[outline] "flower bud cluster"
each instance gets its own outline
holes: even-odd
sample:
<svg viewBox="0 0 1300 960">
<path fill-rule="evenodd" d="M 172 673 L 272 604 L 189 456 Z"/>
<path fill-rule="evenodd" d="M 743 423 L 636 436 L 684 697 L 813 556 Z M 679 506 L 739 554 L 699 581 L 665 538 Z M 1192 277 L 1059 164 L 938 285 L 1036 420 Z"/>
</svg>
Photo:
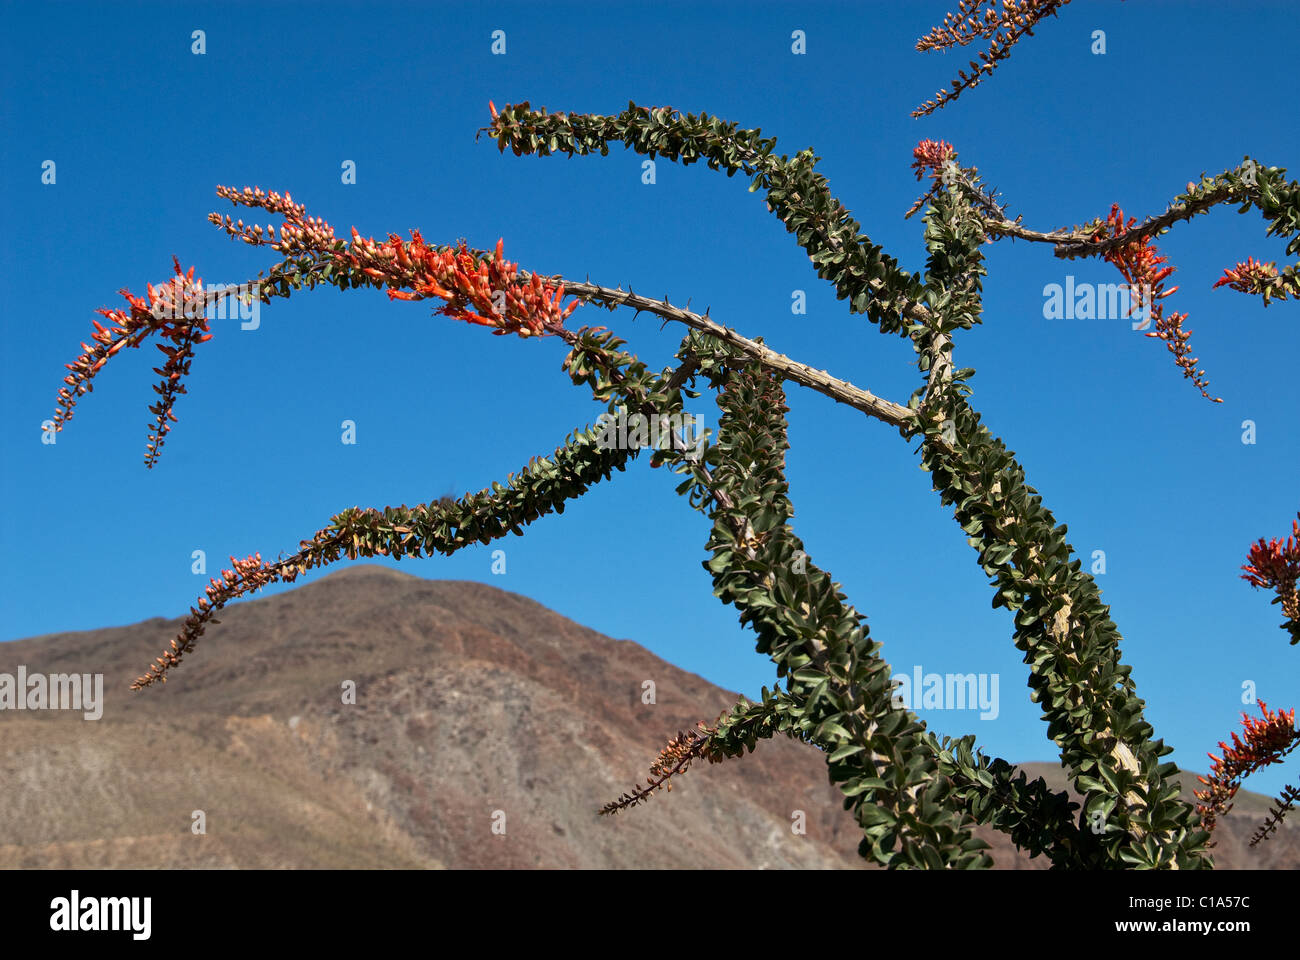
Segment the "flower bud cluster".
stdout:
<svg viewBox="0 0 1300 960">
<path fill-rule="evenodd" d="M 125 288 L 118 292 L 127 300 L 128 310 L 101 308 L 97 311 L 111 323 L 108 328 L 94 320 L 93 344 L 81 343 L 82 352 L 74 362 L 65 365 L 70 371 L 57 395 L 57 409 L 52 422 L 57 432 L 72 418 L 77 398 L 93 390 L 93 379 L 109 359 L 125 347 L 138 348 L 150 333 L 157 333 L 163 342 L 155 345 L 167 358 L 163 367 L 152 368 L 162 381 L 153 387 L 160 399 L 148 408 L 155 417 L 150 424 L 145 465 L 150 468 L 155 464 L 175 416 L 172 411 L 176 396 L 186 391 L 181 379 L 188 372 L 194 345 L 211 339 L 203 305 L 202 279 L 195 280 L 193 266 L 186 273 L 174 257 L 174 275 L 169 281 L 158 285 L 147 284 L 147 300 L 133 295 Z"/>
<path fill-rule="evenodd" d="M 1103 260 L 1117 267 L 1127 282 L 1132 300 L 1132 310 L 1144 309 L 1155 322 L 1155 329 L 1147 332 L 1145 336 L 1163 339 L 1173 355 L 1176 363 L 1201 391 L 1202 395 L 1214 402 L 1222 402 L 1222 398 L 1212 398 L 1207 391 L 1208 381 L 1205 377 L 1205 370 L 1195 368 L 1199 358 L 1189 357 L 1190 347 L 1187 342 L 1192 331 L 1182 329 L 1187 313 L 1172 313 L 1166 316 L 1161 301 L 1178 290 L 1178 285 L 1164 290 L 1164 280 L 1174 272 L 1175 267 L 1167 266 L 1168 258 L 1159 255 L 1148 234 L 1103 253 Z M 1126 225 L 1123 211 L 1114 203 L 1108 217 L 1093 228 L 1092 240 L 1097 243 L 1126 233 L 1136 225 L 1136 218 L 1129 217 Z"/>
<path fill-rule="evenodd" d="M 1212 762 L 1210 777 L 1197 777 L 1208 789 L 1193 791 L 1201 803 L 1198 807 L 1204 828 L 1212 832 L 1218 819 L 1231 809 L 1231 802 L 1241 784 L 1242 779 L 1260 768 L 1276 763 L 1300 741 L 1300 733 L 1295 730 L 1295 711 L 1269 711 L 1264 700 L 1258 700 L 1262 718 L 1252 718 L 1243 712 L 1242 723 L 1245 730 L 1245 740 L 1232 733 L 1232 747 L 1220 740 L 1221 757 L 1207 753 Z"/>
</svg>

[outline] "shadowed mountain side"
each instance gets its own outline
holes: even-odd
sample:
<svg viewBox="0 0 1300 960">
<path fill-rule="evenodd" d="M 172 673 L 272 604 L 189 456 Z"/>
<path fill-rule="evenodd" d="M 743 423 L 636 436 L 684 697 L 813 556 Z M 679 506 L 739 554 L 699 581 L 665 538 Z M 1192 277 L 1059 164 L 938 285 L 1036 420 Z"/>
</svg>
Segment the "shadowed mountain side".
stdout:
<svg viewBox="0 0 1300 960">
<path fill-rule="evenodd" d="M 0 776 L 9 789 L 0 817 L 0 867 L 790 868 L 860 867 L 857 830 L 815 749 L 783 738 L 760 743 L 754 754 L 719 765 L 699 764 L 644 806 L 607 818 L 595 811 L 645 776 L 650 761 L 670 736 L 728 708 L 735 696 L 652 655 L 634 642 L 610 640 L 518 595 L 473 582 L 427 581 L 377 565 L 358 565 L 323 576 L 295 589 L 230 606 L 166 685 L 134 693 L 126 688 L 179 630 L 179 621 L 156 618 L 134 626 L 45 636 L 0 645 L 0 673 L 104 673 L 104 713 L 97 722 L 70 711 L 0 711 Z M 1300 863 L 1300 844 L 1294 829 L 1253 851 L 1244 846 L 1268 800 L 1243 794 L 1221 827 L 1220 866 L 1293 867 Z M 1037 868 L 997 833 L 981 831 L 1001 867 Z M 1029 764 L 1030 772 L 1063 786 L 1063 773 L 1049 764 Z M 356 682 L 356 705 L 342 703 L 341 684 Z M 791 832 L 794 811 L 806 813 L 806 835 Z M 655 682 L 656 704 L 641 703 L 642 684 Z M 207 833 L 191 832 L 200 810 Z"/>
</svg>

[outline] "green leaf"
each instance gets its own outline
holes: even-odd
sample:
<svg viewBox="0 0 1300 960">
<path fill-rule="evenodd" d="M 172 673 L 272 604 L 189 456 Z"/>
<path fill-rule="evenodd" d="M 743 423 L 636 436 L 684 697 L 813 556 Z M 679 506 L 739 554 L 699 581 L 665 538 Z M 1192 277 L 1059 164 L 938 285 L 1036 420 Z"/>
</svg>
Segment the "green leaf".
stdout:
<svg viewBox="0 0 1300 960">
<path fill-rule="evenodd" d="M 865 746 L 854 744 L 847 744 L 835 750 L 828 758 L 828 762 L 835 763 L 865 750 Z"/>
</svg>

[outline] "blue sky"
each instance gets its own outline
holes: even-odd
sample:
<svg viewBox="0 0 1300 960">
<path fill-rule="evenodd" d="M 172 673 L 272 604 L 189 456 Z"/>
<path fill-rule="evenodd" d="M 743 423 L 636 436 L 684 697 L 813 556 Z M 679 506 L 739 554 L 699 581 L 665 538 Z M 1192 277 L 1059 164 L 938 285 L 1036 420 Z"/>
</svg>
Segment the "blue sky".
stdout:
<svg viewBox="0 0 1300 960">
<path fill-rule="evenodd" d="M 157 351 L 130 351 L 109 364 L 53 446 L 38 431 L 97 308 L 168 277 L 173 254 L 208 282 L 250 281 L 275 255 L 230 241 L 207 222 L 217 184 L 286 190 L 343 234 L 421 231 L 430 241 L 504 247 L 521 266 L 685 301 L 781 351 L 901 402 L 919 381 L 909 346 L 848 312 L 744 178 L 660 161 L 655 185 L 641 183 L 641 157 L 616 147 L 607 158 L 517 158 L 475 138 L 491 100 L 612 114 L 629 102 L 711 113 L 778 137 L 780 153 L 814 147 L 832 187 L 873 239 L 911 270 L 924 269 L 920 219 L 901 216 L 922 190 L 908 167 L 918 139 L 947 139 L 1039 230 L 1085 223 L 1119 202 L 1130 215 L 1156 214 L 1188 180 L 1240 164 L 1244 154 L 1300 173 L 1293 62 L 1254 50 L 1271 16 L 1292 22 L 1290 4 L 1075 2 L 1042 25 L 989 81 L 929 119 L 908 116 L 974 54 L 918 54 L 913 45 L 949 8 L 938 0 L 903 4 L 341 4 L 4 6 L 1 292 L 5 306 L 0 398 L 4 412 L 0 640 L 180 616 L 204 589 L 190 553 L 204 549 L 213 576 L 230 555 L 290 551 L 344 507 L 412 503 L 490 485 L 594 419 L 600 409 L 560 372 L 561 342 L 498 337 L 371 291 L 315 291 L 263 307 L 258 331 L 222 327 L 201 347 L 158 468 L 142 467 Z M 1229 207 L 1182 225 L 1159 244 L 1177 267 L 1175 298 L 1220 405 L 1202 400 L 1160 343 L 1132 331 L 1127 320 L 1044 320 L 1044 284 L 1120 280 L 1105 263 L 1055 260 L 1046 246 L 1004 241 L 989 248 L 984 325 L 957 339 L 957 365 L 976 367 L 974 405 L 1015 452 L 1082 557 L 1105 550 L 1104 590 L 1151 721 L 1183 765 L 1204 771 L 1206 752 L 1237 726 L 1246 681 L 1273 707 L 1300 704 L 1300 651 L 1288 646 L 1279 608 L 1238 577 L 1250 542 L 1286 532 L 1297 510 L 1296 307 L 1210 287 L 1223 268 L 1249 256 L 1280 261 L 1285 242 L 1263 237 L 1264 221 Z M 1005 610 L 996 610 L 975 554 L 896 431 L 792 385 L 789 471 L 799 536 L 865 615 L 895 670 L 999 675 L 1000 715 L 932 710 L 925 719 L 1012 761 L 1054 759 Z M 707 524 L 644 459 L 519 538 L 398 567 L 421 577 L 478 580 L 529 596 L 591 628 L 640 643 L 675 664 L 752 695 L 775 675 L 702 570 Z M 609 324 L 655 367 L 666 365 L 684 330 L 580 306 L 569 324 Z M 1273 768 L 1248 784 L 1274 793 L 1295 771 Z M 507 550 L 507 574 L 491 574 L 491 550 Z M 358 443 L 341 444 L 341 421 L 356 421 Z M 807 316 L 789 310 L 796 289 L 808 292 Z M 1093 30 L 1106 31 L 1107 54 L 1090 53 Z M 807 54 L 790 52 L 794 29 L 806 31 Z M 194 29 L 206 31 L 206 54 L 190 53 Z M 506 31 L 506 55 L 489 51 L 495 29 Z M 57 183 L 41 184 L 44 161 L 56 161 Z M 716 409 L 705 396 L 695 406 L 716 427 Z M 356 184 L 340 182 L 346 160 L 356 162 Z M 1256 423 L 1256 444 L 1241 442 L 1245 419 Z M 159 652 L 141 644 L 141 669 Z"/>
</svg>

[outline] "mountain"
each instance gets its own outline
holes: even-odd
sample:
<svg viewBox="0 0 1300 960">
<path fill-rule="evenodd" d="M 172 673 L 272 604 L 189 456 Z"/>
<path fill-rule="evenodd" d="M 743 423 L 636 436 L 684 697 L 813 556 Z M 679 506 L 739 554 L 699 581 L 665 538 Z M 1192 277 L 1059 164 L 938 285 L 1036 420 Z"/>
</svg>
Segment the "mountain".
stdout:
<svg viewBox="0 0 1300 960">
<path fill-rule="evenodd" d="M 860 868 L 858 830 L 826 776 L 822 753 L 784 738 L 760 743 L 754 754 L 718 765 L 697 764 L 647 804 L 608 818 L 596 810 L 645 778 L 649 762 L 672 735 L 728 708 L 736 696 L 664 661 L 632 642 L 609 639 L 520 596 L 480 583 L 424 580 L 378 565 L 359 564 L 285 592 L 232 605 L 166 685 L 133 693 L 126 687 L 179 631 L 179 621 L 155 618 L 133 626 L 44 636 L 0 645 L 0 674 L 103 673 L 103 715 L 92 721 L 73 711 L 0 711 L 0 780 L 9 787 L 0 816 L 0 868 Z M 1269 799 L 1244 793 L 1220 828 L 1219 866 L 1293 868 L 1300 864 L 1300 832 L 1293 828 L 1253 851 L 1245 845 Z M 999 867 L 1037 868 L 1000 834 L 987 831 Z M 1064 772 L 1050 764 L 1028 764 L 1026 769 L 1063 789 Z M 794 811 L 804 811 L 805 834 L 791 832 Z M 654 683 L 654 704 L 641 702 L 644 682 Z M 355 683 L 355 703 L 343 703 L 342 689 Z"/>
</svg>

